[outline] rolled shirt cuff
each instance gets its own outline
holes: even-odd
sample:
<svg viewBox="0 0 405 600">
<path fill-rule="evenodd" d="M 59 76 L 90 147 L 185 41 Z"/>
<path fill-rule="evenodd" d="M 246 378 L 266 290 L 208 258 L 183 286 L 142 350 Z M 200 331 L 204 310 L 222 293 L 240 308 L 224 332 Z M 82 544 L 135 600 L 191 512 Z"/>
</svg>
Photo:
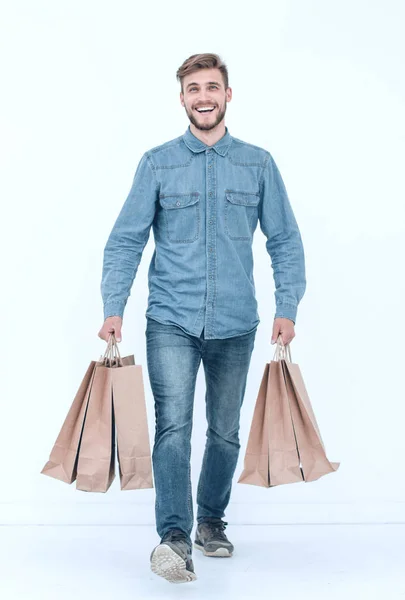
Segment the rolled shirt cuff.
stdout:
<svg viewBox="0 0 405 600">
<path fill-rule="evenodd" d="M 295 323 L 296 323 L 297 310 L 297 306 L 292 305 L 288 304 L 283 304 L 278 306 L 276 310 L 275 317 L 273 318 L 287 318 L 291 320 Z"/>
<path fill-rule="evenodd" d="M 112 316 L 120 316 L 122 319 L 123 317 L 125 307 L 125 303 L 119 302 L 109 302 L 111 303 L 106 303 L 104 306 L 104 320 L 109 317 Z"/>
</svg>

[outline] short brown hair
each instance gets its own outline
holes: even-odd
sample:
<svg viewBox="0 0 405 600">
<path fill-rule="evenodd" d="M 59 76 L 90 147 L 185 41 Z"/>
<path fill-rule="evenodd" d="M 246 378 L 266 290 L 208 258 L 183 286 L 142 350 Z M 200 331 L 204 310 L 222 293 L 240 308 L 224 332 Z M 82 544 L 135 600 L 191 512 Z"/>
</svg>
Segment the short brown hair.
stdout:
<svg viewBox="0 0 405 600">
<path fill-rule="evenodd" d="M 218 68 L 222 75 L 224 83 L 225 89 L 229 88 L 228 77 L 228 72 L 227 67 L 218 54 L 204 53 L 202 54 L 194 54 L 184 61 L 177 71 L 176 76 L 177 80 L 179 80 L 181 84 L 181 90 L 184 94 L 183 85 L 183 81 L 184 77 L 201 69 L 205 69 Z"/>
</svg>

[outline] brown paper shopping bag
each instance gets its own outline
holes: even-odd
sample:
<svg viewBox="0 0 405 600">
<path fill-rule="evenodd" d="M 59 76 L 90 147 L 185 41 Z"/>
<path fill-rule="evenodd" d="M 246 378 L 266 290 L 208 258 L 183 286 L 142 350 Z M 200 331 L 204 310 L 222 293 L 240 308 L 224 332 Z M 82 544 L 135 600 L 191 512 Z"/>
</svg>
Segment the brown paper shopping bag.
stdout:
<svg viewBox="0 0 405 600">
<path fill-rule="evenodd" d="M 136 365 L 132 354 L 130 363 L 121 358 L 115 336 L 113 333 L 109 339 L 103 366 L 97 366 L 93 383 L 95 403 L 92 403 L 92 391 L 89 399 L 89 413 L 85 424 L 82 444 L 79 451 L 77 488 L 88 491 L 107 491 L 115 477 L 115 440 L 117 450 L 121 490 L 132 490 L 146 488 L 153 488 L 152 467 L 145 398 L 141 365 Z"/>
<path fill-rule="evenodd" d="M 77 454 L 81 436 L 91 383 L 97 362 L 92 360 L 81 383 L 53 447 L 48 460 L 40 473 L 46 475 L 70 484 L 76 479 Z"/>
<path fill-rule="evenodd" d="M 282 361 L 277 358 L 270 363 L 269 390 L 267 399 L 269 431 L 268 443 L 269 463 L 269 475 L 270 487 L 282 484 L 299 482 L 303 480 L 292 419 L 289 398 L 285 382 L 282 366 Z"/>
<path fill-rule="evenodd" d="M 90 387 L 88 403 L 78 455 L 76 489 L 88 492 L 107 492 L 115 477 L 115 426 L 112 405 L 112 368 L 103 364 L 97 364 L 94 371 L 94 376 Z"/>
<path fill-rule="evenodd" d="M 244 462 L 244 468 L 237 482 L 265 487 L 270 487 L 283 483 L 291 483 L 303 480 L 299 467 L 299 460 L 291 418 L 288 400 L 284 383 L 281 365 L 277 360 L 266 364 L 255 406 Z"/>
<path fill-rule="evenodd" d="M 81 440 L 90 391 L 94 376 L 95 367 L 103 365 L 103 357 L 98 361 L 91 361 L 89 366 L 77 392 L 52 449 L 48 460 L 40 473 L 49 476 L 69 484 L 76 480 L 77 474 L 77 466 L 78 452 Z M 134 364 L 134 357 L 133 355 L 122 358 L 123 364 Z"/>
<path fill-rule="evenodd" d="M 266 365 L 255 407 L 244 462 L 244 468 L 238 482 L 266 487 L 302 481 L 311 481 L 338 468 L 339 463 L 331 463 L 327 460 L 313 412 L 298 365 L 292 363 L 289 345 L 284 347 L 279 335 L 273 360 Z M 305 469 L 300 454 L 300 443 L 302 445 L 305 462 Z M 289 356 L 288 366 L 285 354 L 286 348 Z"/>
<path fill-rule="evenodd" d="M 117 451 L 121 490 L 132 490 L 154 487 L 153 483 L 152 464 L 143 378 L 142 366 L 135 364 L 135 360 L 131 365 L 123 365 L 114 333 L 111 337 L 111 352 L 117 368 L 112 369 L 112 386 L 113 408 L 117 433 Z"/>
<path fill-rule="evenodd" d="M 268 441 L 269 434 L 268 421 L 268 406 L 266 401 L 269 379 L 269 364 L 266 363 L 258 394 L 256 401 L 248 439 L 247 447 L 244 459 L 244 469 L 237 483 L 243 483 L 265 487 L 269 487 L 269 464 Z"/>
<path fill-rule="evenodd" d="M 301 466 L 304 480 L 308 482 L 316 480 L 328 473 L 336 471 L 340 467 L 340 462 L 330 462 L 327 457 L 325 448 L 318 425 L 304 382 L 300 369 L 298 364 L 292 362 L 290 356 L 290 360 L 281 360 L 284 374 L 288 396 L 291 400 L 290 405 L 291 409 L 291 413 Z"/>
</svg>

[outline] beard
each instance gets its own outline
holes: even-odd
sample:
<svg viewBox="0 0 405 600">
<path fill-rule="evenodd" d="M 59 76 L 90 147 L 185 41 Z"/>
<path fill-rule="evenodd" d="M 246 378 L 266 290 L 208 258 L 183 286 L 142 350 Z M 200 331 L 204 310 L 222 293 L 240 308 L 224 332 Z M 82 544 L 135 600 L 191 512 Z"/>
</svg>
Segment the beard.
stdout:
<svg viewBox="0 0 405 600">
<path fill-rule="evenodd" d="M 225 102 L 223 109 L 218 111 L 215 119 L 211 121 L 208 120 L 204 121 L 203 118 L 199 121 L 196 119 L 199 119 L 195 116 L 193 108 L 190 112 L 186 107 L 186 113 L 191 123 L 198 129 L 204 131 L 208 131 L 215 128 L 223 119 L 225 115 L 227 106 L 227 102 Z"/>
</svg>

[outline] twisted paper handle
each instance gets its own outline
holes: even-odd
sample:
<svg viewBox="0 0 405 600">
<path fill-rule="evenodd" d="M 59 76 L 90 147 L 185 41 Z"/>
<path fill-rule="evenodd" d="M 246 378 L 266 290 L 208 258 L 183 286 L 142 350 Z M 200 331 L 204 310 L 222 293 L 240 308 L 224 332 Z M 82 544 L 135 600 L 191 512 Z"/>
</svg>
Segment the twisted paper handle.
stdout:
<svg viewBox="0 0 405 600">
<path fill-rule="evenodd" d="M 100 359 L 106 366 L 115 367 L 119 366 L 123 366 L 122 359 L 119 351 L 118 344 L 115 337 L 115 332 L 111 333 L 108 341 L 106 350 L 104 354 Z"/>
<path fill-rule="evenodd" d="M 283 344 L 281 335 L 279 335 L 277 339 L 277 343 L 275 352 L 273 358 L 273 360 L 287 360 L 287 357 L 289 362 L 292 362 L 291 355 L 290 345 L 289 344 L 285 345 Z"/>
</svg>

